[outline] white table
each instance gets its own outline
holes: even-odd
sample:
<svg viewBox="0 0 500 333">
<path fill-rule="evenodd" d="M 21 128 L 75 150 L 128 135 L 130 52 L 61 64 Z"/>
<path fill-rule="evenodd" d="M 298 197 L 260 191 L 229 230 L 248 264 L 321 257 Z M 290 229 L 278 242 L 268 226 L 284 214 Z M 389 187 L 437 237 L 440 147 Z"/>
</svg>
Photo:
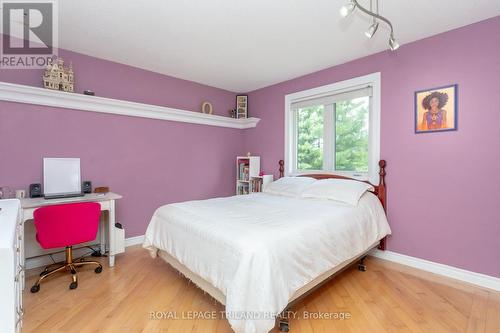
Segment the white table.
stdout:
<svg viewBox="0 0 500 333">
<path fill-rule="evenodd" d="M 65 198 L 59 199 L 29 198 L 21 199 L 21 222 L 23 226 L 26 221 L 33 219 L 33 212 L 38 208 L 44 206 L 69 203 L 86 202 L 95 202 L 99 203 L 101 207 L 101 211 L 109 211 L 108 230 L 109 239 L 107 243 L 109 250 L 108 256 L 109 260 L 109 266 L 113 267 L 115 263 L 116 248 L 115 245 L 115 201 L 123 197 L 122 196 L 111 192 L 104 194 L 91 193 L 80 197 Z M 104 223 L 100 223 L 100 231 L 101 238 L 100 242 L 101 252 L 103 255 L 105 252 L 105 244 L 106 244 L 104 228 L 105 228 Z"/>
<path fill-rule="evenodd" d="M 22 232 L 19 215 L 20 207 L 19 199 L 7 199 L 5 200 L 0 200 L 0 286 L 2 286 L 2 295 L 0 298 L 0 327 L 1 332 L 15 332 L 17 333 L 21 331 L 23 311 L 22 304 L 22 291 L 24 288 L 24 273 L 22 243 Z"/>
</svg>

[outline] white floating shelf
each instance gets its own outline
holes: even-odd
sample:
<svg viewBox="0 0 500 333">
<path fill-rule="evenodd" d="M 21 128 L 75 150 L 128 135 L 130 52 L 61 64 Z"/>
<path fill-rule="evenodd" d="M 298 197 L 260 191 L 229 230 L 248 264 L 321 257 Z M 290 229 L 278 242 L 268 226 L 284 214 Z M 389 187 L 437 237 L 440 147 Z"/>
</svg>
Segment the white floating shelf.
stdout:
<svg viewBox="0 0 500 333">
<path fill-rule="evenodd" d="M 237 119 L 215 115 L 204 114 L 200 112 L 189 111 L 154 105 L 138 103 L 95 96 L 89 96 L 81 94 L 64 92 L 23 85 L 0 82 L 0 100 L 14 102 L 70 109 L 113 114 L 172 121 L 240 129 L 254 128 L 261 119 L 255 118 Z"/>
</svg>

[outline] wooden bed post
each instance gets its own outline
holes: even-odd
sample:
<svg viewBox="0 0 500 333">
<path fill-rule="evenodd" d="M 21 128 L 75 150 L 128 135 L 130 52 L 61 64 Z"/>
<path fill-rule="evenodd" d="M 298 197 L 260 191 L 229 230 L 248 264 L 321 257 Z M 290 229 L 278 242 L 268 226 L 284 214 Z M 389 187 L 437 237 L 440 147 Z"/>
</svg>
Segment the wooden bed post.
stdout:
<svg viewBox="0 0 500 333">
<path fill-rule="evenodd" d="M 282 178 L 284 175 L 284 160 L 279 160 L 279 178 Z"/>
<path fill-rule="evenodd" d="M 385 169 L 386 165 L 386 161 L 384 160 L 380 160 L 379 163 L 379 182 L 377 194 L 378 197 L 381 202 L 385 212 L 387 213 L 387 208 L 386 204 L 387 204 L 385 177 L 386 173 Z M 380 242 L 379 247 L 377 247 L 381 250 L 385 250 L 386 248 L 386 237 L 384 237 Z"/>
<path fill-rule="evenodd" d="M 380 200 L 385 211 L 387 211 L 386 204 L 386 188 L 385 179 L 386 173 L 385 169 L 386 165 L 386 161 L 384 160 L 380 160 L 379 163 L 379 183 L 378 188 L 377 195 Z"/>
</svg>

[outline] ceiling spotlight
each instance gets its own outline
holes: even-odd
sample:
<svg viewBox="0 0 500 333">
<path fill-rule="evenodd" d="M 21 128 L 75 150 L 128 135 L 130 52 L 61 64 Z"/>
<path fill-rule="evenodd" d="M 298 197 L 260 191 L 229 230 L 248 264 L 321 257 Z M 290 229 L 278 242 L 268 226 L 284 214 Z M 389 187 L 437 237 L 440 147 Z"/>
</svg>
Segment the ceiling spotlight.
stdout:
<svg viewBox="0 0 500 333">
<path fill-rule="evenodd" d="M 391 34 L 389 41 L 389 46 L 391 50 L 392 51 L 393 51 L 397 50 L 400 46 L 396 40 L 395 39 L 393 35 Z"/>
<path fill-rule="evenodd" d="M 354 10 L 356 6 L 352 0 L 351 1 L 340 8 L 340 14 L 342 17 L 346 17 Z"/>
<path fill-rule="evenodd" d="M 379 26 L 379 22 L 383 22 L 389 26 L 390 32 L 389 46 L 392 51 L 394 51 L 398 49 L 400 45 L 397 42 L 394 37 L 394 31 L 392 23 L 385 17 L 379 14 L 378 7 L 378 0 L 374 1 L 376 5 L 374 9 L 372 5 L 373 0 L 370 0 L 370 9 L 365 8 L 359 4 L 359 0 L 350 0 L 347 4 L 340 8 L 340 14 L 343 18 L 347 16 L 356 9 L 368 15 L 372 18 L 372 24 L 365 33 L 367 38 L 372 38 L 376 32 Z"/>
<path fill-rule="evenodd" d="M 368 38 L 372 38 L 376 31 L 377 31 L 378 27 L 378 22 L 374 22 L 368 29 L 369 30 L 365 31 L 365 36 Z"/>
</svg>

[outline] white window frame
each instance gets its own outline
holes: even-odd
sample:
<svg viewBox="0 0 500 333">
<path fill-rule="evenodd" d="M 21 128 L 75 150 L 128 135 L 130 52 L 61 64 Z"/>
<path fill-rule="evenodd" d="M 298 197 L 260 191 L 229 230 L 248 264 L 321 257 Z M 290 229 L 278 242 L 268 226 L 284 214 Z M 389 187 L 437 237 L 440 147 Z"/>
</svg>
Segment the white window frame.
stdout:
<svg viewBox="0 0 500 333">
<path fill-rule="evenodd" d="M 290 176 L 302 174 L 321 173 L 336 174 L 358 179 L 367 180 L 377 186 L 379 181 L 378 168 L 378 163 L 380 159 L 380 136 L 381 104 L 381 72 L 374 73 L 314 88 L 285 95 L 285 166 L 285 176 Z M 369 136 L 368 169 L 368 173 L 350 172 L 344 172 L 333 169 L 333 161 L 324 161 L 324 165 L 331 165 L 330 168 L 322 170 L 297 170 L 296 149 L 296 122 L 294 119 L 292 108 L 292 103 L 302 100 L 315 97 L 336 94 L 359 88 L 368 85 L 372 87 L 372 96 L 370 101 L 369 124 Z M 331 142 L 325 142 L 322 144 L 331 146 L 333 143 L 333 137 Z"/>
</svg>

